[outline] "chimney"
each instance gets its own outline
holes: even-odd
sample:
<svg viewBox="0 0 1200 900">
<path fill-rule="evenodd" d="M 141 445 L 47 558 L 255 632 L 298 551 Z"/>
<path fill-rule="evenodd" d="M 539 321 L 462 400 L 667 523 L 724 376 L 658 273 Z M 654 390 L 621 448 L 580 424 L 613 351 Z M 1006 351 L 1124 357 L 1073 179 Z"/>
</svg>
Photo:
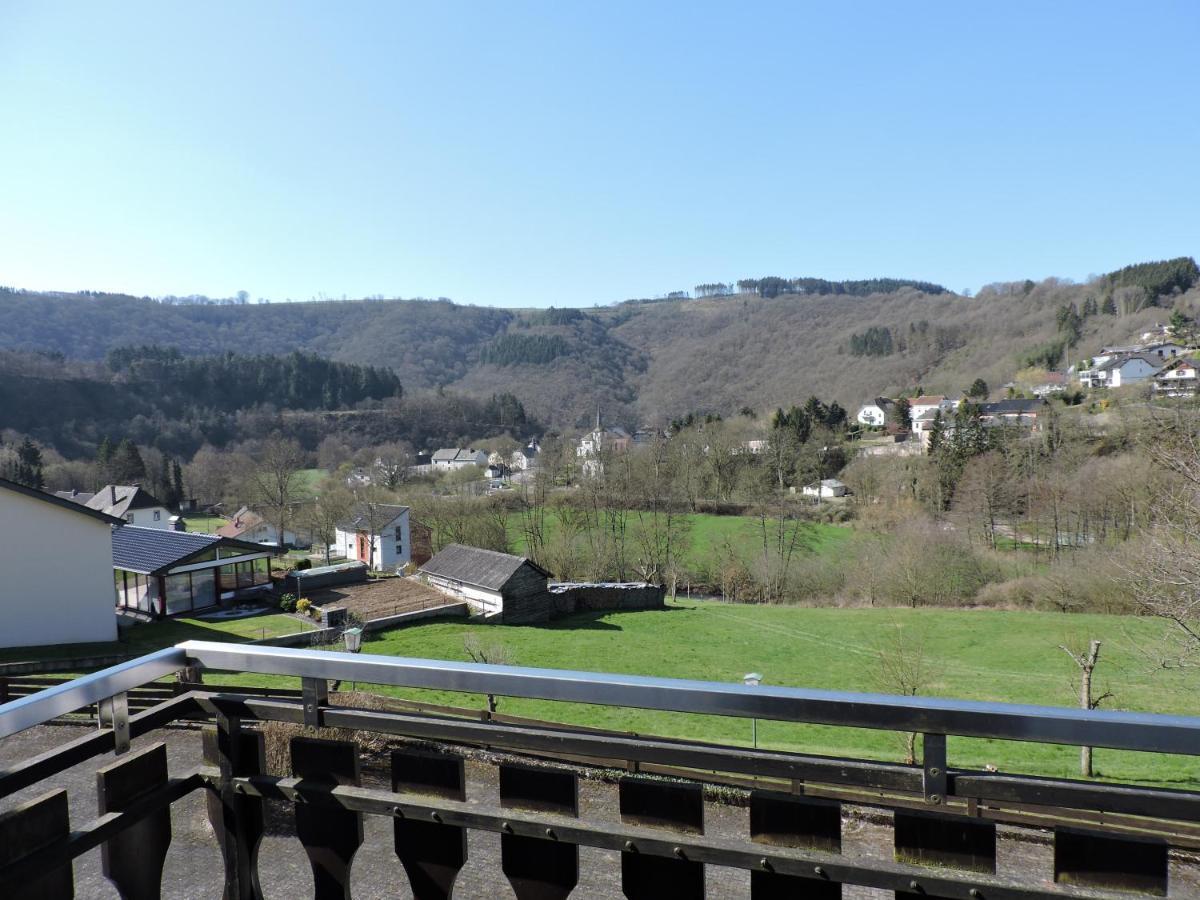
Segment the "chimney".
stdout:
<svg viewBox="0 0 1200 900">
<path fill-rule="evenodd" d="M 116 485 L 110 485 L 111 504 L 114 505 L 117 503 Z"/>
</svg>

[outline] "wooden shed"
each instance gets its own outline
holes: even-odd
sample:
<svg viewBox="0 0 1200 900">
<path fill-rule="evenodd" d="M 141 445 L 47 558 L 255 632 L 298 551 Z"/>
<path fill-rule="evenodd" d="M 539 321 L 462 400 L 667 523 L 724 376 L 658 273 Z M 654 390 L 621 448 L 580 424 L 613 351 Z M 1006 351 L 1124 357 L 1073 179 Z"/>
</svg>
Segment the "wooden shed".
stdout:
<svg viewBox="0 0 1200 900">
<path fill-rule="evenodd" d="M 549 618 L 551 603 L 547 587 L 551 573 L 527 558 L 453 543 L 437 553 L 418 571 L 432 587 L 454 598 L 467 601 L 475 614 L 497 621 L 516 623 L 543 621 Z"/>
</svg>

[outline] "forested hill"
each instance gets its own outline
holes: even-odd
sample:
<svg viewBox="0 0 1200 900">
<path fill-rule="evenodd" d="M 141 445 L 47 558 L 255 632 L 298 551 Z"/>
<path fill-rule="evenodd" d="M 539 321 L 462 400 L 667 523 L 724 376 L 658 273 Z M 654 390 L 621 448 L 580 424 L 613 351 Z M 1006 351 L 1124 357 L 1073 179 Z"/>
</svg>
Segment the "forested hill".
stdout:
<svg viewBox="0 0 1200 900">
<path fill-rule="evenodd" d="M 1089 356 L 1106 343 L 1127 342 L 1155 323 L 1166 322 L 1175 307 L 1194 317 L 1200 310 L 1197 266 L 1190 257 L 1134 264 L 1079 285 L 1053 278 L 988 285 L 974 297 L 956 295 L 933 283 L 886 279 L 846 282 L 776 276 L 697 285 L 697 296 L 623 302 L 589 309 L 507 310 L 434 301 L 372 300 L 251 305 L 167 302 L 118 295 L 46 294 L 0 289 L 0 350 L 61 353 L 66 359 L 100 361 L 115 349 L 145 346 L 177 349 L 183 358 L 203 355 L 284 356 L 296 350 L 350 364 L 390 370 L 409 394 L 445 389 L 483 400 L 504 392 L 519 398 L 528 414 L 546 425 L 569 428 L 588 422 L 599 402 L 611 422 L 659 424 L 691 411 L 729 413 L 747 406 L 759 410 L 791 405 L 814 393 L 852 408 L 869 397 L 915 387 L 956 394 L 979 377 L 998 386 L 1026 366 L 1054 367 Z"/>
</svg>

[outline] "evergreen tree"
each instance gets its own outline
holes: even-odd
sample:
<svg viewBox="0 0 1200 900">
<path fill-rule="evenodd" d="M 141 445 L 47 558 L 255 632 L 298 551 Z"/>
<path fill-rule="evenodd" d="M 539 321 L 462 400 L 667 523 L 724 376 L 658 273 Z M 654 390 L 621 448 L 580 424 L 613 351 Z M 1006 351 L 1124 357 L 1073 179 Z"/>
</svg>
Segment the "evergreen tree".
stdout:
<svg viewBox="0 0 1200 900">
<path fill-rule="evenodd" d="M 16 459 L 9 468 L 8 477 L 16 483 L 40 490 L 44 488 L 43 463 L 40 448 L 27 437 L 15 451 Z"/>
<path fill-rule="evenodd" d="M 1116 316 L 1118 312 L 1115 300 L 1112 293 L 1108 293 L 1105 298 L 1102 305 L 1101 310 L 1103 314 Z"/>
<path fill-rule="evenodd" d="M 986 399 L 989 393 L 989 388 L 986 382 L 981 378 L 976 378 L 967 392 L 968 396 L 974 399 Z"/>
<path fill-rule="evenodd" d="M 894 405 L 892 413 L 894 423 L 903 430 L 907 431 L 911 430 L 912 425 L 911 406 L 909 400 L 904 397 L 900 397 Z"/>
<path fill-rule="evenodd" d="M 110 469 L 110 475 L 114 483 L 123 484 L 130 484 L 144 480 L 146 476 L 145 464 L 137 447 L 130 439 L 124 438 L 112 454 Z"/>
</svg>

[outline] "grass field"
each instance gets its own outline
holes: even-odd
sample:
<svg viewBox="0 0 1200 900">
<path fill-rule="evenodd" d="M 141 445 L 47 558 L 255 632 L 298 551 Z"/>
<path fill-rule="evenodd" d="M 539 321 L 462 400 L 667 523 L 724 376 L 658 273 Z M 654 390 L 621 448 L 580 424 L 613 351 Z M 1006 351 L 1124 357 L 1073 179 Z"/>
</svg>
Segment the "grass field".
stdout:
<svg viewBox="0 0 1200 900">
<path fill-rule="evenodd" d="M 187 640 L 200 640 L 242 642 L 310 630 L 316 625 L 299 618 L 279 613 L 268 613 L 234 620 L 212 621 L 196 618 L 175 618 L 137 626 L 123 633 L 120 641 L 105 643 L 56 645 L 47 647 L 26 647 L 0 650 L 0 662 L 51 659 L 65 659 L 107 655 L 140 655 Z"/>
<path fill-rule="evenodd" d="M 296 476 L 296 491 L 303 499 L 310 499 L 316 495 L 319 483 L 329 474 L 329 470 L 318 468 L 300 470 Z"/>
<path fill-rule="evenodd" d="M 576 616 L 544 627 L 477 625 L 454 621 L 415 626 L 379 635 L 364 646 L 365 653 L 464 660 L 464 636 L 475 631 L 483 643 L 503 643 L 514 664 L 739 682 L 747 671 L 761 672 L 768 684 L 843 690 L 877 690 L 877 650 L 883 637 L 898 628 L 923 642 L 936 674 L 927 693 L 950 698 L 1074 706 L 1079 672 L 1058 645 L 1095 638 L 1104 640 L 1096 692 L 1113 691 L 1104 708 L 1200 714 L 1200 673 L 1155 670 L 1137 648 L 1163 632 L 1157 620 L 1028 612 L 882 609 L 833 609 L 731 605 L 712 602 L 678 603 L 663 611 Z M 627 731 L 750 744 L 749 721 L 518 699 L 502 699 L 500 712 Z M 900 738 L 890 732 L 758 722 L 759 746 L 886 759 L 901 758 Z M 1077 748 L 950 738 L 951 764 L 983 766 L 1055 776 L 1078 775 Z M 1200 759 L 1097 750 L 1096 767 L 1101 777 L 1161 784 L 1200 785 Z M 390 693 L 439 703 L 481 707 L 483 698 L 448 693 L 395 690 Z"/>
<path fill-rule="evenodd" d="M 762 534 L 759 520 L 753 517 L 692 513 L 684 516 L 688 524 L 687 550 L 683 557 L 683 569 L 691 571 L 704 571 L 706 562 L 722 556 L 726 546 L 731 547 L 741 558 L 748 558 L 761 551 Z M 853 539 L 853 532 L 849 527 L 820 523 L 805 523 L 803 527 L 802 552 L 823 553 L 834 552 Z M 525 544 L 520 517 L 514 516 L 509 519 L 509 537 L 511 550 L 516 553 L 524 553 Z M 552 537 L 558 521 L 552 516 L 547 519 L 548 537 Z M 637 513 L 630 513 L 631 522 Z"/>
<path fill-rule="evenodd" d="M 193 532 L 210 534 L 215 533 L 217 529 L 228 523 L 229 520 L 218 516 L 189 515 L 184 516 L 187 526 L 187 530 Z"/>
</svg>

